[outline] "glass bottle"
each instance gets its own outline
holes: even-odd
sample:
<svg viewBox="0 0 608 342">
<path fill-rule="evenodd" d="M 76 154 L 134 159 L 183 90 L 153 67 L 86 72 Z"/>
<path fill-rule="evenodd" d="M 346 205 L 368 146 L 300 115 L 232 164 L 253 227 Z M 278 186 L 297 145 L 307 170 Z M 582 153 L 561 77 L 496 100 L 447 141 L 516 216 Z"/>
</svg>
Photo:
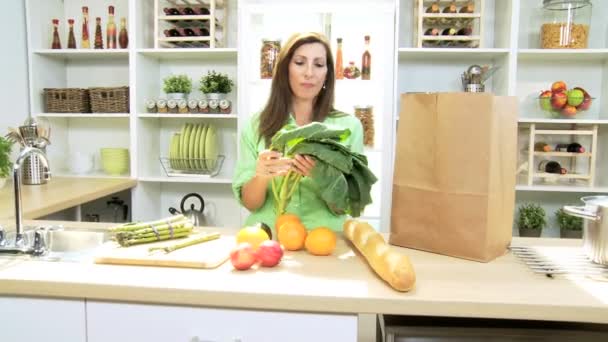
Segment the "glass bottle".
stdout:
<svg viewBox="0 0 608 342">
<path fill-rule="evenodd" d="M 344 78 L 343 69 L 343 59 L 342 42 L 342 38 L 337 38 L 336 64 L 335 67 L 336 74 L 335 78 L 338 79 L 342 79 Z"/>
<path fill-rule="evenodd" d="M 96 26 L 95 33 L 94 48 L 97 49 L 103 49 L 103 40 L 101 24 L 101 19 L 100 17 L 96 17 Z"/>
<path fill-rule="evenodd" d="M 568 1 L 562 0 L 543 0 L 543 14 L 540 38 L 540 44 L 543 49 L 560 48 L 570 48 L 579 49 L 588 47 L 588 40 L 590 29 L 592 10 L 592 5 L 590 0 L 572 0 Z"/>
<path fill-rule="evenodd" d="M 126 27 L 126 18 L 122 17 L 124 18 L 121 18 L 121 27 L 119 35 L 119 45 L 121 49 L 126 49 L 128 46 L 128 35 Z"/>
<path fill-rule="evenodd" d="M 88 8 L 89 7 L 86 6 L 82 7 L 83 19 L 82 29 L 81 42 L 81 48 L 90 48 L 89 32 L 88 15 Z"/>
<path fill-rule="evenodd" d="M 59 35 L 58 31 L 59 21 L 58 19 L 53 19 L 52 22 L 54 27 L 53 30 L 52 49 L 61 49 L 61 44 Z"/>
<path fill-rule="evenodd" d="M 275 40 L 263 39 L 262 45 L 260 53 L 260 79 L 272 79 L 273 71 L 275 65 L 278 59 L 280 51 L 280 40 Z"/>
<path fill-rule="evenodd" d="M 106 31 L 107 37 L 107 48 L 110 49 L 116 49 L 117 47 L 117 41 L 116 26 L 114 20 L 114 6 L 109 6 L 108 9 L 109 10 L 107 27 Z"/>
<path fill-rule="evenodd" d="M 370 39 L 370 35 L 366 35 L 364 39 L 365 39 L 365 50 L 362 56 L 362 60 L 361 77 L 362 80 L 370 80 L 371 74 L 371 54 L 369 50 Z"/>
<path fill-rule="evenodd" d="M 68 41 L 68 49 L 76 49 L 76 42 L 74 32 L 74 19 L 68 19 L 69 28 Z"/>
</svg>

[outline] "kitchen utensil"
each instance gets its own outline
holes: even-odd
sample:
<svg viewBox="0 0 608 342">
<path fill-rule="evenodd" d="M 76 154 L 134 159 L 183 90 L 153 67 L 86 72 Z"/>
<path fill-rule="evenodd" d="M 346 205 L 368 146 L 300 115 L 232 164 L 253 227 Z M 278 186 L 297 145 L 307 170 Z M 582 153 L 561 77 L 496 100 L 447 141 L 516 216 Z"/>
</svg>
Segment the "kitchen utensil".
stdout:
<svg viewBox="0 0 608 342">
<path fill-rule="evenodd" d="M 23 162 L 21 171 L 21 175 L 22 183 L 26 185 L 35 185 L 46 184 L 49 179 L 50 175 L 49 169 L 45 167 L 43 162 L 38 154 L 32 154 L 26 158 Z M 45 149 L 40 149 L 45 153 L 46 153 Z"/>
<path fill-rule="evenodd" d="M 113 196 L 110 201 L 106 202 L 107 207 L 111 209 L 113 213 L 113 222 L 126 222 L 128 218 L 128 205 L 124 203 L 124 201 L 118 198 Z M 120 221 L 118 220 L 120 216 Z"/>
<path fill-rule="evenodd" d="M 469 83 L 478 84 L 482 83 L 482 67 L 478 65 L 472 65 L 467 69 L 467 73 L 469 77 Z"/>
<path fill-rule="evenodd" d="M 494 66 L 484 65 L 482 68 L 482 82 L 484 82 L 488 80 L 499 68 L 498 66 Z"/>
<path fill-rule="evenodd" d="M 195 193 L 190 193 L 182 198 L 180 205 L 181 212 L 172 207 L 169 208 L 169 212 L 174 215 L 181 214 L 185 216 L 193 222 L 194 226 L 206 226 L 206 220 L 204 214 L 205 203 L 203 199 L 199 194 Z M 200 202 L 200 209 L 195 209 L 195 205 L 192 203 L 189 210 L 185 210 L 184 206 L 187 199 L 192 197 L 198 199 Z"/>
<path fill-rule="evenodd" d="M 593 262 L 605 265 L 608 265 L 608 196 L 588 196 L 580 198 L 586 206 L 564 206 L 563 209 L 565 213 L 572 216 L 584 218 L 583 237 L 583 249 L 585 253 Z"/>
<path fill-rule="evenodd" d="M 11 127 L 9 127 L 9 133 L 4 137 L 6 138 L 10 141 L 14 143 L 18 143 L 22 146 L 20 147 L 25 147 L 26 143 L 22 136 L 21 136 L 20 132 L 15 129 Z"/>
<path fill-rule="evenodd" d="M 179 267 L 210 269 L 218 267 L 228 260 L 230 251 L 236 244 L 234 236 L 222 236 L 218 239 L 176 250 L 170 253 L 150 253 L 148 248 L 163 247 L 167 245 L 169 241 L 163 241 L 152 243 L 133 246 L 126 248 L 121 247 L 115 242 L 109 242 L 102 246 L 94 259 L 96 263 L 105 264 L 139 265 L 152 266 Z M 207 233 L 196 233 L 189 236 L 187 239 L 197 239 Z M 170 240 L 176 243 L 188 241 L 184 239 Z"/>
</svg>

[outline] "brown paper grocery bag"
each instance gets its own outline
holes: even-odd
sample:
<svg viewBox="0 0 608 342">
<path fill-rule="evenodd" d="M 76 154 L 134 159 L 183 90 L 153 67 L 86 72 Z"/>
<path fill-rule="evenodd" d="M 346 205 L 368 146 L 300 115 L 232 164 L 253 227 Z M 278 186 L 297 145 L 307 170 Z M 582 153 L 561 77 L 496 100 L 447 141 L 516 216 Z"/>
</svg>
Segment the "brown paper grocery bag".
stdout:
<svg viewBox="0 0 608 342">
<path fill-rule="evenodd" d="M 389 243 L 467 259 L 486 262 L 504 254 L 511 240 L 515 193 L 517 126 L 518 107 L 516 97 L 501 97 L 480 93 L 438 93 L 434 94 L 402 94 L 400 118 L 398 126 L 393 186 L 391 227 Z"/>
</svg>

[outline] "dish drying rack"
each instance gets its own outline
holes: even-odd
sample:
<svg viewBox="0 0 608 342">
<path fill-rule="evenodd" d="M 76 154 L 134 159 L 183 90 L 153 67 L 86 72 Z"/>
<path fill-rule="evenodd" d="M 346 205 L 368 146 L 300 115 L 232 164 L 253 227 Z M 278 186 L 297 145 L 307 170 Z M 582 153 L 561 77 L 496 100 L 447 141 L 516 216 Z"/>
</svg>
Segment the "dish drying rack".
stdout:
<svg viewBox="0 0 608 342">
<path fill-rule="evenodd" d="M 560 275 L 565 276 L 585 276 L 593 278 L 597 280 L 608 281 L 608 265 L 603 265 L 594 263 L 588 259 L 582 248 L 571 247 L 539 246 L 509 246 L 512 253 L 525 263 L 533 272 L 551 277 Z"/>
<path fill-rule="evenodd" d="M 225 157 L 224 155 L 218 155 L 217 159 L 184 158 L 176 158 L 160 157 L 159 159 L 162 167 L 165 173 L 168 177 L 206 177 L 210 178 L 218 175 L 222 168 Z"/>
</svg>

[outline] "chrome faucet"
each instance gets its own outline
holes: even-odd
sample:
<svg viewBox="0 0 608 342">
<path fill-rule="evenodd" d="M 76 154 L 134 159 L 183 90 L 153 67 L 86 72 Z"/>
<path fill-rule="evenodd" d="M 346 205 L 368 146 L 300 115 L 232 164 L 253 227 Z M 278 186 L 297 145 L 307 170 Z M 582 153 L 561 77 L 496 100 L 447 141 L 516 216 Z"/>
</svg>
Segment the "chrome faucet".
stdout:
<svg viewBox="0 0 608 342">
<path fill-rule="evenodd" d="M 13 246 L 9 245 L 4 239 L 4 233 L 0 234 L 3 241 L 0 241 L 0 253 L 23 254 L 44 254 L 44 241 L 38 230 L 35 234 L 33 243 L 31 247 L 24 246 L 22 219 L 21 177 L 21 167 L 26 158 L 32 155 L 38 155 L 45 170 L 44 178 L 50 179 L 49 163 L 44 152 L 37 148 L 26 146 L 19 154 L 13 166 L 13 176 L 15 204 L 15 241 Z"/>
</svg>

